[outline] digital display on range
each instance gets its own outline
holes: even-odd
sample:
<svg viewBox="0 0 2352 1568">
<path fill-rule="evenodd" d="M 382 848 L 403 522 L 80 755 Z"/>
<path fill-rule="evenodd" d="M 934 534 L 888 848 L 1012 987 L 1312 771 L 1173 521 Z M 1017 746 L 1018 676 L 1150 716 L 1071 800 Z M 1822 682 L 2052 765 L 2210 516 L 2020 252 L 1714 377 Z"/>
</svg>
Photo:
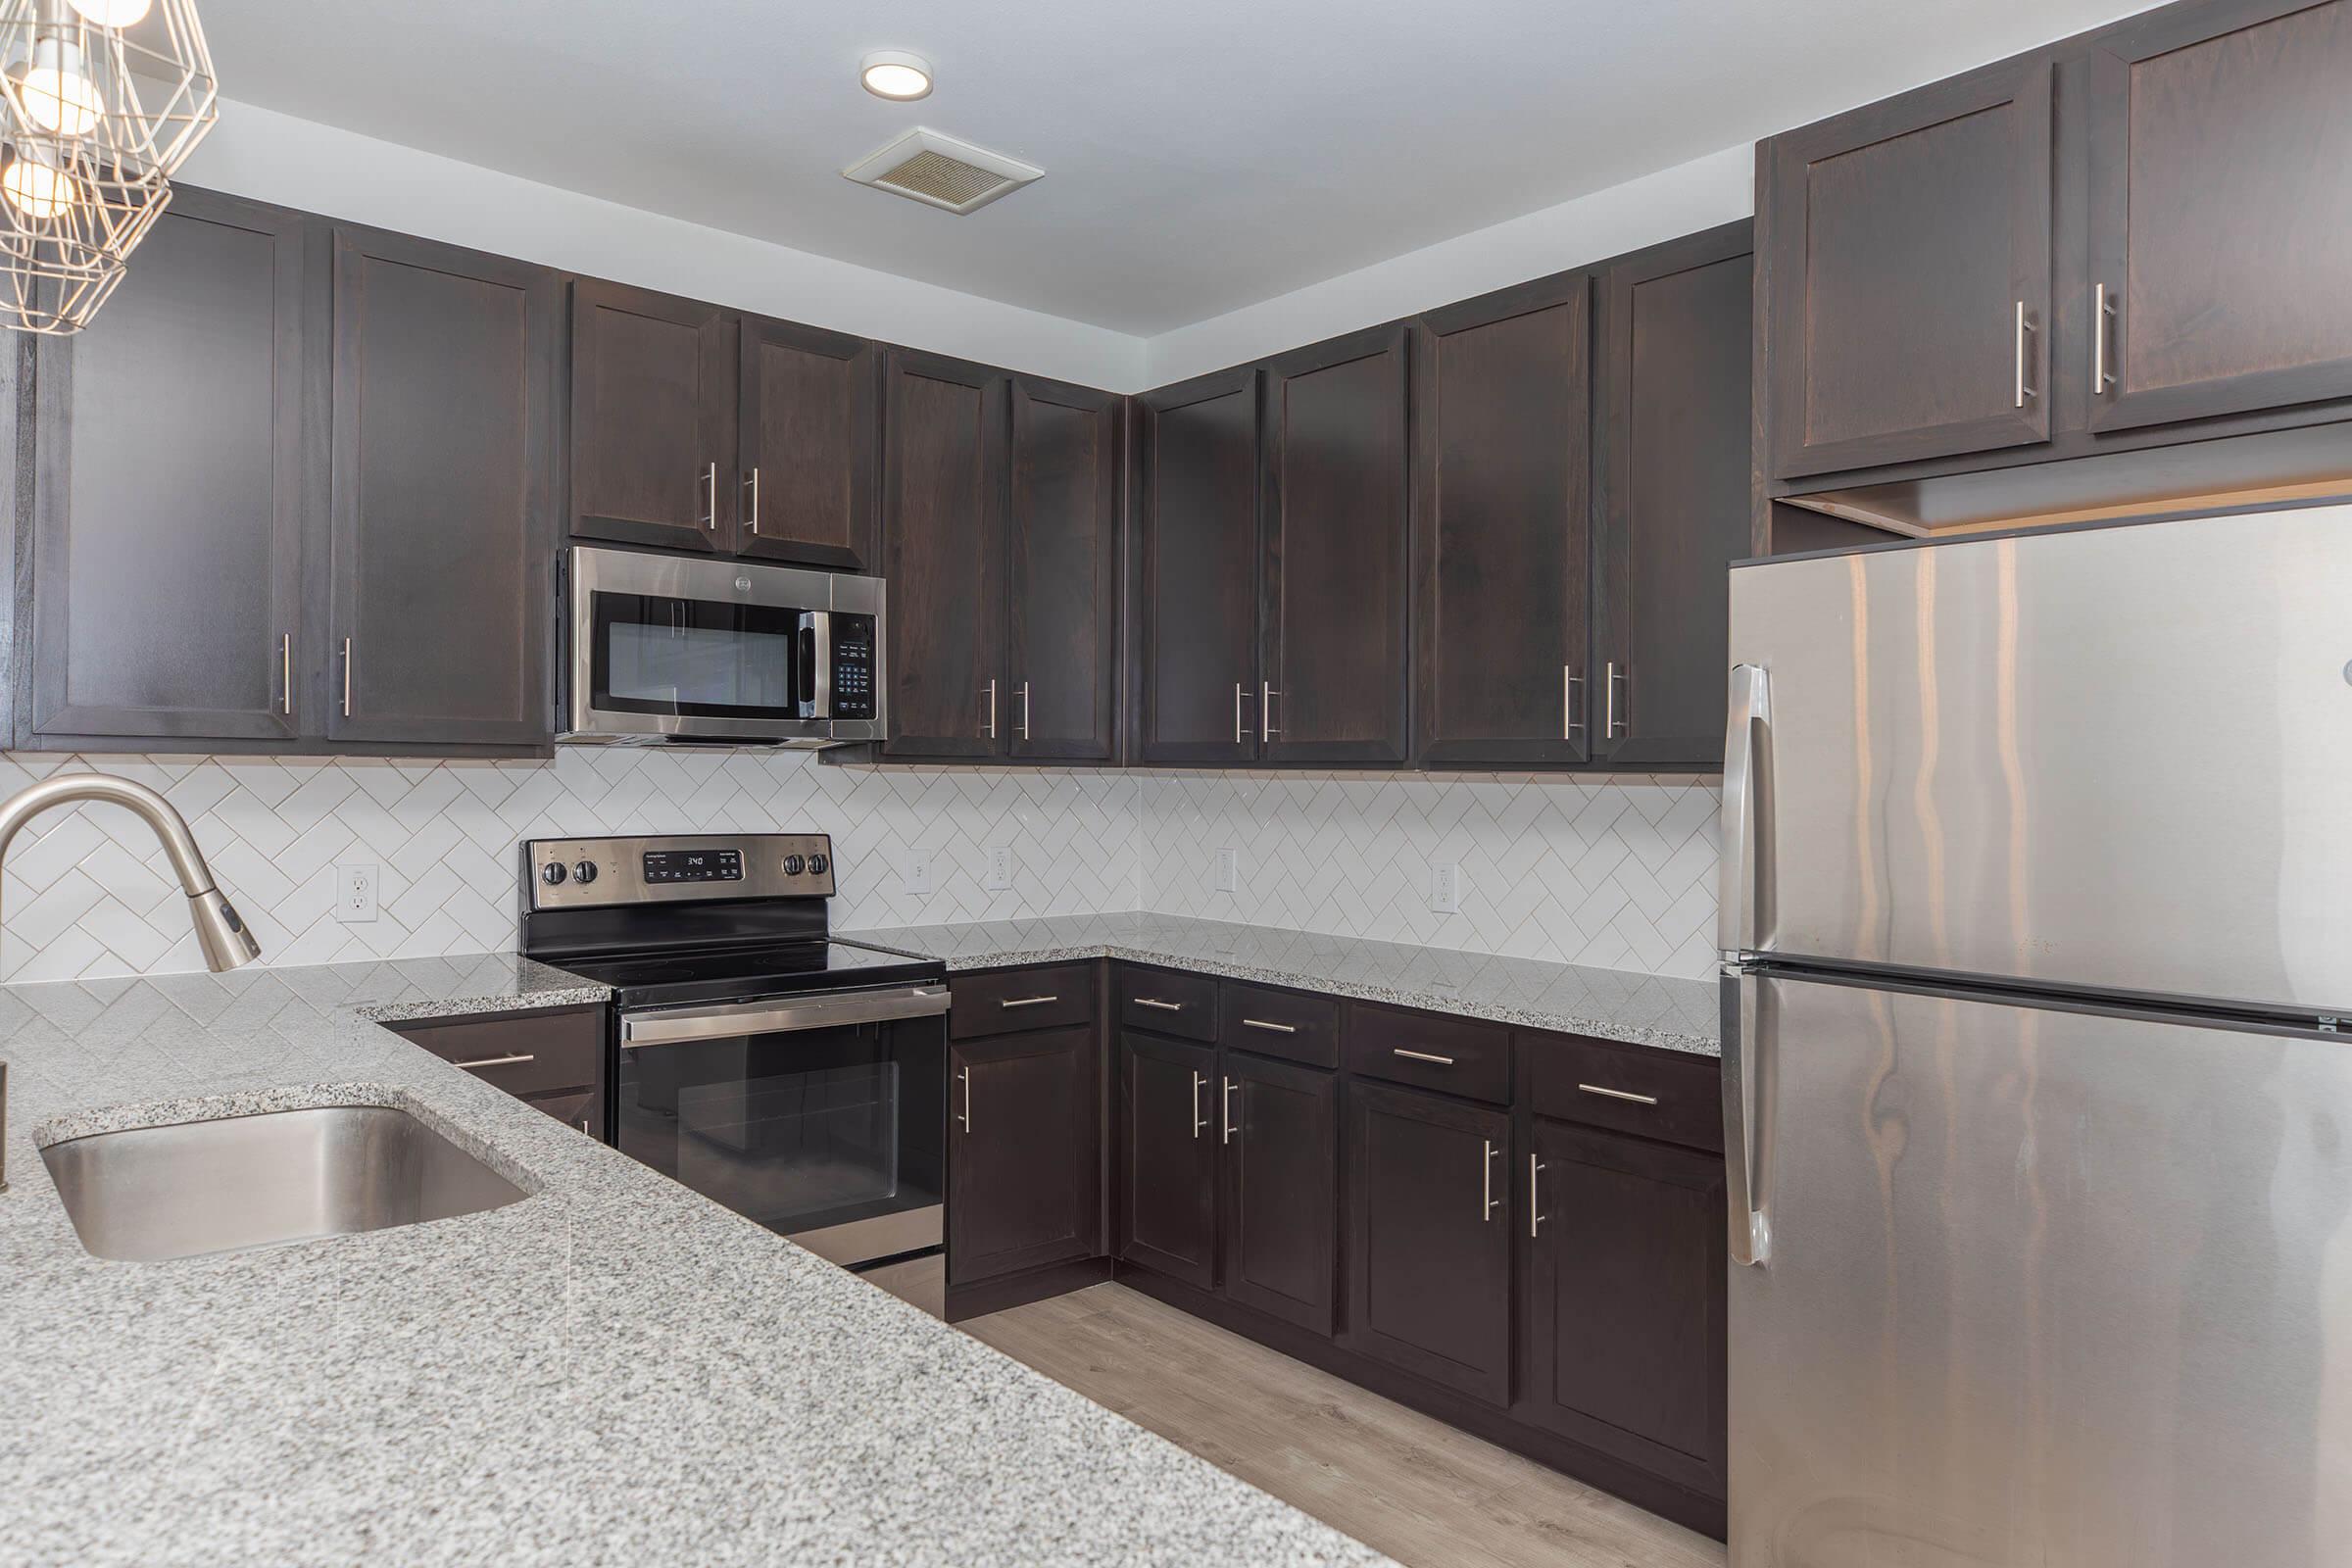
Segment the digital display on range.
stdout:
<svg viewBox="0 0 2352 1568">
<path fill-rule="evenodd" d="M 710 882 L 741 881 L 743 877 L 743 863 L 740 849 L 646 852 L 643 856 L 643 878 L 646 883 Z"/>
</svg>

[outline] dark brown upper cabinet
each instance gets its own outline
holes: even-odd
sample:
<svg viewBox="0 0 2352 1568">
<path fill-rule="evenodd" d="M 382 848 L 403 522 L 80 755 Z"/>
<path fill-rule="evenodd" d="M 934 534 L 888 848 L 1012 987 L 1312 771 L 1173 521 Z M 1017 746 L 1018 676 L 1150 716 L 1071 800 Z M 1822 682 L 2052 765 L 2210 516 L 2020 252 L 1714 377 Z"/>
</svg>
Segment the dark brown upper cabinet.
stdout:
<svg viewBox="0 0 2352 1568">
<path fill-rule="evenodd" d="M 1742 221 L 1642 252 L 1608 269 L 1601 281 L 1594 681 L 1592 709 L 1594 744 L 1614 766 L 1721 766 L 1728 673 L 1728 575 L 1731 563 L 1750 553 L 1752 225 Z"/>
<path fill-rule="evenodd" d="M 31 667 L 26 724 L 43 750 L 130 738 L 146 743 L 287 743 L 305 732 L 312 627 L 304 612 L 311 523 L 325 511 L 324 357 L 313 350 L 323 327 L 311 291 L 324 286 L 321 233 L 300 215 L 192 189 L 180 191 L 142 245 L 134 268 L 89 327 L 74 336 L 38 340 L 33 464 Z"/>
<path fill-rule="evenodd" d="M 1089 1023 L 959 1041 L 951 1053 L 950 1189 L 947 1196 L 950 1285 L 960 1285 L 1045 1264 L 1097 1255 L 1101 1251 L 1096 1077 L 1097 1030 Z"/>
<path fill-rule="evenodd" d="M 2352 396 L 2352 303 L 2344 287 L 2344 258 L 2352 247 L 2352 119 L 2345 110 L 2352 77 L 2352 0 L 2226 0 L 2192 7 L 2171 7 L 2118 28 L 2092 49 L 2088 60 L 2089 271 L 2082 298 L 2091 428 L 2104 431 Z"/>
<path fill-rule="evenodd" d="M 1006 473 L 1006 375 L 998 369 L 932 355 L 894 349 L 886 366 L 884 571 L 888 584 L 888 705 L 891 732 L 884 755 L 979 760 L 1003 755 L 1016 715 L 1004 672 Z"/>
<path fill-rule="evenodd" d="M 1261 625 L 1257 711 L 1264 760 L 1285 762 L 1397 764 L 1408 757 L 1407 582 L 1408 545 L 1406 327 L 1399 324 L 1357 333 L 1275 359 L 1265 369 L 1263 531 L 1260 564 Z"/>
<path fill-rule="evenodd" d="M 2049 438 L 2053 93 L 2051 64 L 2039 59 L 1991 67 L 1784 135 L 1772 141 L 1760 200 L 1778 264 L 1770 270 L 1764 344 L 1774 412 L 1771 472 L 1784 477 L 2040 442 Z"/>
<path fill-rule="evenodd" d="M 1417 323 L 1413 355 L 1416 756 L 1424 765 L 1574 764 L 1591 758 L 1590 571 L 1591 286 L 1582 272 L 1539 280 L 1433 313 Z"/>
<path fill-rule="evenodd" d="M 1005 666 L 1010 706 L 1004 728 L 1007 756 L 1025 760 L 1102 762 L 1115 760 L 1118 667 L 1116 634 L 1120 564 L 1121 400 L 1113 395 L 1026 376 L 1013 378 L 1010 388 L 1008 643 Z"/>
<path fill-rule="evenodd" d="M 738 319 L 716 306 L 598 280 L 580 279 L 571 286 L 570 531 L 572 536 L 725 554 L 735 549 L 737 524 Z"/>
<path fill-rule="evenodd" d="M 878 564 L 875 535 L 880 419 L 880 357 L 875 345 L 863 339 L 762 318 L 745 318 L 741 326 L 736 548 L 741 555 L 869 572 Z"/>
<path fill-rule="evenodd" d="M 548 673 L 555 522 L 555 400 L 563 303 L 560 279 L 543 269 L 401 236 L 339 228 L 333 254 L 333 410 L 327 644 L 335 674 L 326 707 L 326 733 L 335 740 L 531 746 L 551 740 L 552 701 Z"/>
<path fill-rule="evenodd" d="M 1138 525 L 1134 717 L 1138 762 L 1231 764 L 1258 757 L 1257 593 L 1259 546 L 1259 376 L 1254 367 L 1196 378 L 1138 398 L 1141 478 Z"/>
</svg>

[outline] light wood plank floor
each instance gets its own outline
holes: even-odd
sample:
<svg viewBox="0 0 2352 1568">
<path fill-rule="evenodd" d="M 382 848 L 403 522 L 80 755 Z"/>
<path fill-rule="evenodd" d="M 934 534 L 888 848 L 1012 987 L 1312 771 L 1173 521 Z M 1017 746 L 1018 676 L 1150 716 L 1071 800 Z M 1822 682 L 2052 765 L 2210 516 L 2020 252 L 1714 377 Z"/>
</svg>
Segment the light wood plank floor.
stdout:
<svg viewBox="0 0 2352 1568">
<path fill-rule="evenodd" d="M 968 1321 L 961 1327 L 986 1343 L 1412 1568 L 1714 1568 L 1726 1561 L 1720 1544 L 1434 1420 L 1112 1283 Z M 938 1262 L 934 1259 L 868 1274 L 873 1282 L 938 1312 Z"/>
</svg>

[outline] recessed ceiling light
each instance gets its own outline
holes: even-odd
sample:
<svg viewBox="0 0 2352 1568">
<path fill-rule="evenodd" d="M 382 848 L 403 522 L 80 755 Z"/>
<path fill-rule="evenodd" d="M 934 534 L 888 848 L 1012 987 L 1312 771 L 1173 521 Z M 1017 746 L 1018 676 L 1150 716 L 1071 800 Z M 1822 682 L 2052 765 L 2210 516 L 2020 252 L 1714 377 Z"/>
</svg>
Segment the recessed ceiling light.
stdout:
<svg viewBox="0 0 2352 1568">
<path fill-rule="evenodd" d="M 861 80 L 865 89 L 876 96 L 895 101 L 914 101 L 928 96 L 933 86 L 931 68 L 923 58 L 907 52 L 885 50 L 866 54 L 861 64 Z"/>
</svg>

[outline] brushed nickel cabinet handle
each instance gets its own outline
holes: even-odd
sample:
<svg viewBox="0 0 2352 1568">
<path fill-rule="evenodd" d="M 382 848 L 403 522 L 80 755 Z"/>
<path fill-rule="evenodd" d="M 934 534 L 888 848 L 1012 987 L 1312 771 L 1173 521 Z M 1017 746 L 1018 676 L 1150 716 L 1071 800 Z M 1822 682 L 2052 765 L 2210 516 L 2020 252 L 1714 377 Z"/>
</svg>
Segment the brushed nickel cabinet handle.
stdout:
<svg viewBox="0 0 2352 1568">
<path fill-rule="evenodd" d="M 1482 1221 L 1491 1223 L 1497 1201 L 1494 1195 L 1494 1162 L 1496 1152 L 1494 1143 L 1491 1140 L 1483 1140 L 1482 1172 Z"/>
<path fill-rule="evenodd" d="M 1193 1137 L 1197 1142 L 1207 1125 L 1207 1119 L 1201 1112 L 1200 1101 L 1200 1091 L 1207 1081 L 1204 1075 L 1195 1070 L 1192 1075 Z"/>
<path fill-rule="evenodd" d="M 1245 1027 L 1286 1035 L 1296 1035 L 1298 1031 L 1298 1027 L 1278 1022 L 1246 1017 L 1240 1020 Z"/>
<path fill-rule="evenodd" d="M 1252 733 L 1244 726 L 1245 684 L 1237 682 L 1234 687 L 1234 740 L 1237 745 Z"/>
<path fill-rule="evenodd" d="M 1282 694 L 1279 690 L 1271 688 L 1269 683 L 1261 682 L 1261 728 L 1265 737 L 1270 739 L 1280 733 L 1271 721 L 1271 699 Z"/>
<path fill-rule="evenodd" d="M 341 709 L 343 716 L 351 716 L 353 711 L 353 639 L 347 636 L 342 642 L 342 680 Z"/>
<path fill-rule="evenodd" d="M 1628 727 L 1620 720 L 1618 695 L 1621 682 L 1630 687 L 1630 672 L 1621 670 L 1615 660 L 1605 665 L 1604 704 L 1604 739 L 1622 738 Z"/>
<path fill-rule="evenodd" d="M 1222 1080 L 1221 1102 L 1222 1127 L 1220 1143 L 1229 1146 L 1236 1130 L 1232 1115 L 1232 1095 L 1238 1086 L 1235 1080 L 1228 1077 Z"/>
<path fill-rule="evenodd" d="M 986 738 L 996 739 L 998 731 L 997 709 L 998 681 L 992 677 L 987 684 L 987 702 Z"/>
<path fill-rule="evenodd" d="M 1456 1064 L 1456 1058 L 1450 1056 L 1404 1048 L 1393 1048 L 1393 1054 L 1398 1057 L 1448 1066 Z"/>
<path fill-rule="evenodd" d="M 1029 996 L 1025 998 L 1002 999 L 999 1004 L 1001 1008 L 1007 1009 L 1027 1007 L 1054 1003 L 1060 1000 L 1056 994 Z"/>
<path fill-rule="evenodd" d="M 281 685 L 280 710 L 282 714 L 291 715 L 292 677 L 291 673 L 290 633 L 283 633 L 280 640 Z"/>
<path fill-rule="evenodd" d="M 972 1128 L 972 1094 L 969 1068 L 961 1068 L 956 1075 L 963 1090 L 963 1105 L 959 1120 L 964 1132 L 969 1135 Z"/>
<path fill-rule="evenodd" d="M 589 1125 L 590 1118 L 589 1113 L 583 1112 L 579 1118 L 571 1124 L 583 1133 L 592 1136 Z"/>
<path fill-rule="evenodd" d="M 1622 1102 L 1653 1106 L 1659 1103 L 1657 1097 L 1629 1092 L 1592 1084 L 1580 1083 L 1576 1086 L 1580 1092 Z"/>
<path fill-rule="evenodd" d="M 1579 708 L 1578 698 L 1585 681 L 1573 672 L 1573 666 L 1564 664 L 1562 668 L 1563 676 L 1563 740 L 1573 740 L 1586 726 L 1578 715 Z"/>
<path fill-rule="evenodd" d="M 748 494 L 748 510 L 746 521 L 746 531 L 756 536 L 760 531 L 760 466 L 754 466 L 748 472 L 745 488 Z"/>
<path fill-rule="evenodd" d="M 1529 1234 L 1531 1239 L 1540 1239 L 1540 1226 L 1545 1216 L 1540 1211 L 1540 1176 L 1546 1166 L 1532 1152 L 1529 1157 Z"/>
<path fill-rule="evenodd" d="M 1031 683 L 1025 680 L 1020 684 L 1018 693 L 1020 701 L 1020 738 L 1026 741 L 1031 738 Z"/>
<path fill-rule="evenodd" d="M 2015 407 L 2022 410 L 2026 407 L 2028 398 L 2038 395 L 2036 389 L 2029 387 L 2027 380 L 2028 359 L 2028 334 L 2036 330 L 2028 318 L 2026 301 L 2020 300 L 2015 303 L 2015 323 L 2014 346 L 2015 373 L 2014 396 Z"/>
<path fill-rule="evenodd" d="M 524 1063 L 535 1060 L 535 1053 L 499 1055 L 455 1062 L 454 1066 L 468 1070 Z"/>
<path fill-rule="evenodd" d="M 1136 1005 L 1151 1009 L 1172 1012 L 1181 1012 L 1186 1004 L 1178 1002 L 1172 1002 L 1154 998 L 1138 997 L 1133 999 Z"/>
<path fill-rule="evenodd" d="M 2109 296 L 2105 283 L 2094 284 L 2094 314 L 2092 325 L 2093 365 L 2093 396 L 2100 396 L 2119 379 L 2108 369 L 2108 341 L 2111 321 L 2117 314 L 2116 304 Z"/>
<path fill-rule="evenodd" d="M 707 486 L 708 508 L 701 520 L 708 529 L 714 532 L 716 528 L 716 485 L 717 464 L 713 461 L 707 466 L 706 473 L 702 479 L 702 485 Z"/>
</svg>

